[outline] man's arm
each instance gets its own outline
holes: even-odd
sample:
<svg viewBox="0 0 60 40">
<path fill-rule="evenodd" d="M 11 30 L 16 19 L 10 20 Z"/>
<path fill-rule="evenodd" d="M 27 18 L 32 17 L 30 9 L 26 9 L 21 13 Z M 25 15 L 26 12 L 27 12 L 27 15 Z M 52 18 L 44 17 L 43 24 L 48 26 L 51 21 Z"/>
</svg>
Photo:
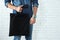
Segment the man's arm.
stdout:
<svg viewBox="0 0 60 40">
<path fill-rule="evenodd" d="M 32 17 L 36 18 L 37 10 L 38 8 L 37 7 L 33 7 L 33 13 Z"/>
<path fill-rule="evenodd" d="M 37 11 L 38 7 L 38 0 L 33 0 L 32 4 L 33 2 L 33 16 L 36 16 Z"/>
<path fill-rule="evenodd" d="M 36 21 L 36 15 L 38 7 L 38 0 L 33 0 L 32 5 L 33 3 L 33 14 L 30 20 L 30 24 L 34 24 Z"/>
<path fill-rule="evenodd" d="M 17 11 L 17 12 L 21 12 L 22 11 L 22 7 L 21 9 L 22 6 L 21 6 L 17 7 L 11 4 L 11 0 L 5 0 L 5 6 L 9 8 Z"/>
</svg>

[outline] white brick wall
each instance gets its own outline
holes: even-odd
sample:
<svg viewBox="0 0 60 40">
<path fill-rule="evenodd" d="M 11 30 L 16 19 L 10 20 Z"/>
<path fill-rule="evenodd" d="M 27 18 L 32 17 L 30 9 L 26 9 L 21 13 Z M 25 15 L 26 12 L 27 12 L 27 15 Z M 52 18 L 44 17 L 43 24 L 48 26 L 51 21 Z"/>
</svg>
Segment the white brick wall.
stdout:
<svg viewBox="0 0 60 40">
<path fill-rule="evenodd" d="M 32 37 L 33 35 L 33 40 L 60 40 L 60 0 L 39 0 L 39 6 L 37 14 L 37 20 L 35 25 L 34 23 L 33 33 Z M 0 40 L 13 40 L 13 37 L 10 37 L 8 36 L 9 32 L 9 13 L 13 11 L 12 10 L 8 8 L 6 8 L 4 4 L 4 0 L 0 0 Z M 24 37 L 22 37 L 22 40 L 24 40 Z"/>
</svg>

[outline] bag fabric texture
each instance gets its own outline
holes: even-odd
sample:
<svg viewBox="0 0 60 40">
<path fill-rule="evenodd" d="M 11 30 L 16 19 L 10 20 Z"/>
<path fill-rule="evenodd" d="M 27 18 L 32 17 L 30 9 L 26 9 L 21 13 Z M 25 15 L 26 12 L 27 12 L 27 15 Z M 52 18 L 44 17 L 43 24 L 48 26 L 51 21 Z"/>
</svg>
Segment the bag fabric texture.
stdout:
<svg viewBox="0 0 60 40">
<path fill-rule="evenodd" d="M 29 35 L 29 31 L 30 23 L 29 24 L 30 18 L 28 14 L 21 13 L 13 14 L 15 13 L 10 13 L 10 25 L 9 32 L 9 36 L 18 36 L 25 35 Z"/>
</svg>

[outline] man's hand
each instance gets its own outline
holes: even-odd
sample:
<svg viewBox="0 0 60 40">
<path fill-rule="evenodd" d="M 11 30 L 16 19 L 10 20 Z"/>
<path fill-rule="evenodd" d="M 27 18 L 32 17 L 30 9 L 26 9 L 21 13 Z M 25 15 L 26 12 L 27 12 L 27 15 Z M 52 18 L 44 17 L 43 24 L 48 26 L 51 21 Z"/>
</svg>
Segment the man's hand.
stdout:
<svg viewBox="0 0 60 40">
<path fill-rule="evenodd" d="M 36 19 L 32 17 L 31 16 L 30 23 L 30 24 L 34 24 L 36 21 Z"/>
<path fill-rule="evenodd" d="M 16 7 L 15 11 L 16 10 L 18 12 L 22 12 L 23 8 L 22 9 L 23 5 Z"/>
<path fill-rule="evenodd" d="M 34 6 L 33 9 L 33 14 L 30 20 L 30 24 L 32 24 L 36 23 L 36 17 L 37 7 Z"/>
<path fill-rule="evenodd" d="M 22 12 L 23 8 L 22 9 L 23 5 L 21 5 L 17 7 L 13 5 L 10 3 L 9 2 L 7 6 L 9 6 L 7 7 L 17 11 L 18 12 Z"/>
</svg>

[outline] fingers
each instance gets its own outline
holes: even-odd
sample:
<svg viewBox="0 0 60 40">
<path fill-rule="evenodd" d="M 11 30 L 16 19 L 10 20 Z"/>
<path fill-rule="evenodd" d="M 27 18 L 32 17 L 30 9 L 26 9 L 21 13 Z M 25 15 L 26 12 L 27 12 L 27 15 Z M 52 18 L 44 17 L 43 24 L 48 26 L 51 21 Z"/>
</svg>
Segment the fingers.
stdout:
<svg viewBox="0 0 60 40">
<path fill-rule="evenodd" d="M 20 9 L 19 12 L 22 12 L 23 8 L 22 9 L 23 5 L 20 5 L 19 8 Z"/>
<path fill-rule="evenodd" d="M 22 12 L 23 8 L 20 8 L 19 12 Z"/>
<path fill-rule="evenodd" d="M 33 18 L 30 19 L 30 24 L 33 24 L 37 21 Z"/>
<path fill-rule="evenodd" d="M 34 21 L 30 21 L 30 24 L 34 24 L 35 22 Z"/>
<path fill-rule="evenodd" d="M 23 7 L 23 5 L 20 5 L 20 7 Z"/>
<path fill-rule="evenodd" d="M 23 8 L 22 9 L 23 5 L 21 5 L 17 7 L 16 10 L 18 12 L 22 12 Z"/>
</svg>

